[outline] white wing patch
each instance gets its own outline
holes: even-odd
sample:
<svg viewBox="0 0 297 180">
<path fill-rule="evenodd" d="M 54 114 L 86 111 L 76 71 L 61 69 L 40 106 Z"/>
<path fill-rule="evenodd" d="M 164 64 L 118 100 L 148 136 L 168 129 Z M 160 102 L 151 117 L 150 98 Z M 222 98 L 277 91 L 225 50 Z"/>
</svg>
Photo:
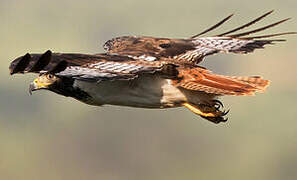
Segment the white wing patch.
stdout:
<svg viewBox="0 0 297 180">
<path fill-rule="evenodd" d="M 142 72 L 148 73 L 152 73 L 159 69 L 160 69 L 161 66 L 157 66 L 153 64 L 148 62 L 145 64 L 138 62 L 138 64 L 127 63 L 111 62 L 102 61 L 94 63 L 90 64 L 86 64 L 85 66 L 71 66 L 67 67 L 64 71 L 57 73 L 58 76 L 63 76 L 77 78 L 75 79 L 92 80 L 97 81 L 109 79 L 109 80 L 116 79 L 129 79 L 133 78 L 138 77 L 138 74 Z"/>
<path fill-rule="evenodd" d="M 142 59 L 148 61 L 155 61 L 156 59 L 156 57 L 144 55 L 140 56 L 139 55 L 139 59 Z"/>
<path fill-rule="evenodd" d="M 203 38 L 199 38 L 194 41 L 193 41 L 196 45 L 196 51 L 202 54 L 206 55 L 210 54 L 214 52 L 227 52 L 236 51 L 250 43 L 252 43 L 255 41 L 253 40 L 240 39 L 225 37 L 207 37 Z"/>
<path fill-rule="evenodd" d="M 77 66 L 69 66 L 63 71 L 59 73 L 56 74 L 62 76 L 80 77 L 84 78 L 98 77 L 109 77 L 109 78 L 117 76 L 117 74 L 114 74 L 109 72 L 105 72 L 99 71 L 96 69 L 89 68 Z"/>
<path fill-rule="evenodd" d="M 88 67 L 93 68 L 99 70 L 104 70 L 112 72 L 125 73 L 130 73 L 135 71 L 140 70 L 144 68 L 144 66 L 140 65 L 130 64 L 126 63 L 108 62 L 98 62 L 100 63 L 90 64 L 89 63 Z"/>
<path fill-rule="evenodd" d="M 252 51 L 251 47 L 246 47 L 253 43 L 256 41 L 252 40 L 241 39 L 226 37 L 205 37 L 203 38 L 199 38 L 192 41 L 195 45 L 195 50 L 193 50 L 189 51 L 184 54 L 174 57 L 177 59 L 186 59 L 192 62 L 196 62 L 199 63 L 205 56 L 221 52 L 227 53 L 231 52 L 238 53 L 246 53 Z M 260 45 L 259 47 L 255 45 L 254 46 L 250 45 L 254 48 L 260 48 Z M 199 60 L 200 58 L 200 61 L 196 61 Z"/>
<path fill-rule="evenodd" d="M 158 58 L 151 56 L 145 55 L 137 56 L 127 55 L 127 56 L 136 60 L 143 60 L 151 62 L 156 60 Z"/>
</svg>

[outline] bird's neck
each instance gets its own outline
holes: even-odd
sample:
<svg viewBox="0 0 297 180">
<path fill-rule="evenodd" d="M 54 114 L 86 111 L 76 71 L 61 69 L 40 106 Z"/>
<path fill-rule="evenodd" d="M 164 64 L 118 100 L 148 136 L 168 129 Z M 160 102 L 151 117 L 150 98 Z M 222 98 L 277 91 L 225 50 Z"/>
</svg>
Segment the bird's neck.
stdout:
<svg viewBox="0 0 297 180">
<path fill-rule="evenodd" d="M 74 82 L 74 80 L 69 78 L 64 78 L 53 87 L 50 90 L 58 94 L 68 97 L 72 97 L 80 101 L 84 101 L 90 98 L 92 97 L 89 94 L 77 87 L 75 87 L 73 86 Z"/>
</svg>

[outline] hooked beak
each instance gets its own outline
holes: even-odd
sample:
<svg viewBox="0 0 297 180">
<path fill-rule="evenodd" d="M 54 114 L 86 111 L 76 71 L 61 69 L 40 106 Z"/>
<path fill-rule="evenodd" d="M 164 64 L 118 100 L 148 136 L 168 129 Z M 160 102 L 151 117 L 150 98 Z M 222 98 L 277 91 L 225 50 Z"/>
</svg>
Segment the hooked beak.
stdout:
<svg viewBox="0 0 297 180">
<path fill-rule="evenodd" d="M 31 84 L 30 82 L 29 89 L 29 94 L 32 95 L 32 92 L 37 90 L 38 89 L 35 83 L 33 81 Z"/>
<path fill-rule="evenodd" d="M 29 94 L 32 95 L 32 92 L 37 90 L 44 89 L 48 89 L 48 86 L 52 84 L 53 83 L 45 82 L 41 82 L 37 77 L 31 84 L 30 82 L 29 89 Z"/>
</svg>

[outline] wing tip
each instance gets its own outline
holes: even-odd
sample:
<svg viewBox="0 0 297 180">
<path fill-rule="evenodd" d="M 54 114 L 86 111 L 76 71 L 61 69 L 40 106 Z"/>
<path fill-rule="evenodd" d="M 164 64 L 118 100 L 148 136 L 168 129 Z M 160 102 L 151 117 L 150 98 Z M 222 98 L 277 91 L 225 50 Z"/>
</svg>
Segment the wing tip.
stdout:
<svg viewBox="0 0 297 180">
<path fill-rule="evenodd" d="M 263 27 L 259 28 L 249 31 L 240 33 L 227 36 L 228 37 L 235 38 L 239 38 L 245 36 L 259 32 L 273 27 L 283 23 L 291 19 L 292 18 L 288 18 L 281 20 L 271 24 L 267 25 Z"/>
<path fill-rule="evenodd" d="M 50 60 L 52 55 L 52 51 L 51 50 L 47 50 L 45 53 L 37 55 L 37 59 L 34 58 L 34 55 L 32 55 L 29 53 L 27 53 L 23 56 L 17 58 L 10 63 L 9 70 L 9 74 L 12 75 L 19 73 L 20 74 L 31 72 L 35 72 L 38 71 L 43 68 L 48 64 Z M 29 63 L 32 61 L 36 61 L 37 62 Z M 32 59 L 33 58 L 35 59 Z"/>
<path fill-rule="evenodd" d="M 250 26 L 260 21 L 267 16 L 271 14 L 274 10 L 272 10 L 268 12 L 247 23 L 241 26 L 228 31 L 220 34 L 216 36 L 224 36 L 228 34 L 233 33 L 237 31 L 241 30 Z"/>
<path fill-rule="evenodd" d="M 216 24 L 207 29 L 202 32 L 191 37 L 190 38 L 190 39 L 194 39 L 200 36 L 213 30 L 220 26 L 228 20 L 235 14 L 233 13 L 231 14 Z"/>
<path fill-rule="evenodd" d="M 271 34 L 265 35 L 255 36 L 243 38 L 241 39 L 251 40 L 256 39 L 260 39 L 272 37 L 276 37 L 286 35 L 297 34 L 297 32 L 285 32 L 281 33 Z M 285 41 L 285 39 L 281 39 L 279 40 Z M 278 40 L 272 40 L 275 41 L 280 41 Z"/>
<path fill-rule="evenodd" d="M 215 35 L 219 37 L 224 36 L 234 38 L 239 38 L 244 36 L 262 31 L 280 24 L 292 19 L 293 18 L 287 18 L 260 28 L 253 30 L 241 33 L 234 34 L 232 35 L 227 35 L 228 34 L 236 32 L 250 26 L 251 25 L 255 24 L 255 23 L 260 21 L 267 16 L 273 13 L 276 10 L 270 10 L 261 16 L 257 18 L 252 21 L 245 24 L 241 26 L 221 34 L 217 35 Z M 233 13 L 218 23 L 204 31 L 196 35 L 191 37 L 191 39 L 194 39 L 201 35 L 202 35 L 213 30 L 221 25 L 229 19 L 235 14 Z"/>
<path fill-rule="evenodd" d="M 27 53 L 25 55 L 18 58 L 12 61 L 12 62 L 9 67 L 10 75 L 12 75 L 18 73 L 22 73 L 29 63 L 29 62 L 31 58 L 31 54 Z"/>
</svg>

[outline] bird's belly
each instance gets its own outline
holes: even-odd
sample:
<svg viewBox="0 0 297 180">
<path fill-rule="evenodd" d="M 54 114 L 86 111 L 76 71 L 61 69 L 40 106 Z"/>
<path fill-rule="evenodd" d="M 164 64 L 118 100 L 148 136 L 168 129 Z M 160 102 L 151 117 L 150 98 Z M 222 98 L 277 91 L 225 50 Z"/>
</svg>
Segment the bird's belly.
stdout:
<svg viewBox="0 0 297 180">
<path fill-rule="evenodd" d="M 133 80 L 124 80 L 108 81 L 104 81 L 97 83 L 93 83 L 82 81 L 76 80 L 74 84 L 77 87 L 89 94 L 92 98 L 86 103 L 94 105 L 101 105 L 106 104 L 127 106 L 149 108 L 163 108 L 180 106 L 186 99 L 185 95 L 177 88 L 171 84 L 171 80 L 152 75 L 143 76 Z"/>
</svg>

